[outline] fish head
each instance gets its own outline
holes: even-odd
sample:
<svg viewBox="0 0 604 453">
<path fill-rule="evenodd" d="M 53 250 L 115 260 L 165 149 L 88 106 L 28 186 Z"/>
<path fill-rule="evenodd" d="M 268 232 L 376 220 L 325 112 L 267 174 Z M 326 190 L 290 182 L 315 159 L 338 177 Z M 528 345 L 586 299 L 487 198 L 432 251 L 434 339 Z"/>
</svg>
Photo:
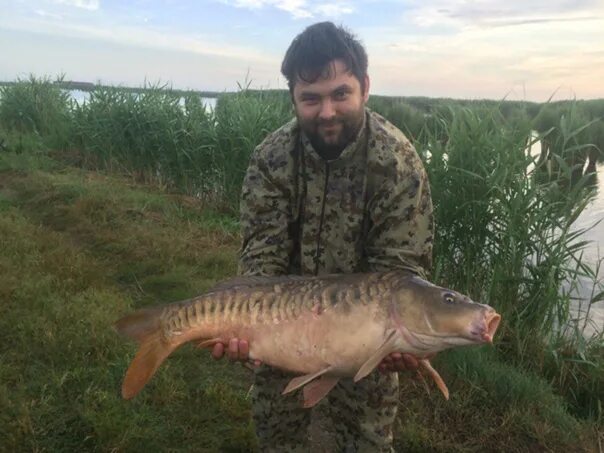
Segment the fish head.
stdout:
<svg viewBox="0 0 604 453">
<path fill-rule="evenodd" d="M 492 343 L 493 339 L 502 317 L 490 306 L 474 302 L 467 296 L 453 290 L 437 286 L 416 277 L 411 277 L 407 283 L 399 285 L 400 289 L 395 301 L 396 308 L 393 312 L 393 320 L 398 327 L 406 329 L 421 340 L 434 346 L 434 351 L 450 347 L 474 344 Z"/>
</svg>

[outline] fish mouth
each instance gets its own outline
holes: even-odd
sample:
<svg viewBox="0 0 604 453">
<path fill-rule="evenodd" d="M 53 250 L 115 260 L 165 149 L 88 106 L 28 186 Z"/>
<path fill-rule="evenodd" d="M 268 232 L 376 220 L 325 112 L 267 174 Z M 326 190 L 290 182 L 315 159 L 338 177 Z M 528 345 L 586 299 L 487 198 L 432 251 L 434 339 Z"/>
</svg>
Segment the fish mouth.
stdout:
<svg viewBox="0 0 604 453">
<path fill-rule="evenodd" d="M 487 328 L 485 333 L 483 333 L 483 337 L 484 341 L 492 344 L 493 338 L 501 320 L 501 316 L 494 311 L 487 314 L 485 320 Z"/>
<path fill-rule="evenodd" d="M 500 323 L 501 317 L 497 312 L 493 310 L 488 310 L 484 315 L 483 319 L 478 322 L 471 331 L 471 336 L 475 339 L 477 339 L 481 342 L 488 343 L 492 344 L 494 336 Z"/>
</svg>

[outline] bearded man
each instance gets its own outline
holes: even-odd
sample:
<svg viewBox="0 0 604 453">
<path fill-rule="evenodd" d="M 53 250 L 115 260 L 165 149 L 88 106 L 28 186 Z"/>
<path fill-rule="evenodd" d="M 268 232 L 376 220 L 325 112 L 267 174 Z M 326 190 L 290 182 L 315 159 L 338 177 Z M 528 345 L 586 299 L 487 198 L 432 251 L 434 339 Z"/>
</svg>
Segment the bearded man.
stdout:
<svg viewBox="0 0 604 453">
<path fill-rule="evenodd" d="M 367 55 L 362 45 L 349 31 L 324 21 L 308 27 L 293 40 L 282 63 L 282 72 L 288 82 L 296 118 L 269 135 L 253 152 L 243 186 L 241 201 L 242 248 L 239 265 L 239 273 L 246 276 L 315 275 L 404 269 L 424 277 L 431 266 L 433 231 L 432 205 L 426 172 L 414 148 L 402 132 L 366 106 L 370 83 L 367 73 Z M 408 355 L 393 354 L 380 364 L 379 369 L 357 383 L 343 378 L 326 398 L 323 408 L 331 418 L 338 451 L 391 451 L 398 398 L 398 370 L 417 370 L 417 359 Z M 253 395 L 253 414 L 261 451 L 310 451 L 308 433 L 311 411 L 302 407 L 299 392 L 281 396 L 292 375 L 262 365 L 256 368 Z M 234 339 L 227 345 L 217 344 L 212 353 L 217 359 L 226 353 L 233 360 L 248 360 L 248 343 Z"/>
</svg>

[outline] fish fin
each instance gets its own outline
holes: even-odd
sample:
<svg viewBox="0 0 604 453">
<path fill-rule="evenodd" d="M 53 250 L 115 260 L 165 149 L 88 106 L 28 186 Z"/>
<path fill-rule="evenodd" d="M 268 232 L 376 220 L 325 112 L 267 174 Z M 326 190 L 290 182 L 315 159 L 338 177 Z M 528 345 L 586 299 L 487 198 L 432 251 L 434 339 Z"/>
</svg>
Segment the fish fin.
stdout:
<svg viewBox="0 0 604 453">
<path fill-rule="evenodd" d="M 286 394 L 291 392 L 307 384 L 311 381 L 329 371 L 333 368 L 329 366 L 317 372 L 296 377 L 291 380 L 281 394 Z"/>
<path fill-rule="evenodd" d="M 319 378 L 307 384 L 303 389 L 304 401 L 303 408 L 309 408 L 314 406 L 326 396 L 340 380 L 340 377 L 323 375 Z"/>
<path fill-rule="evenodd" d="M 398 336 L 398 330 L 393 329 L 384 342 L 360 368 L 354 377 L 354 382 L 357 382 L 366 376 L 374 370 L 386 355 L 393 351 L 394 346 Z"/>
<path fill-rule="evenodd" d="M 160 328 L 160 316 L 163 310 L 163 307 L 151 307 L 137 310 L 119 319 L 114 325 L 115 328 L 119 334 L 136 341 L 140 343 L 145 338 Z"/>
<path fill-rule="evenodd" d="M 178 344 L 168 342 L 161 336 L 160 319 L 161 309 L 152 308 L 139 310 L 122 318 L 115 323 L 116 330 L 121 334 L 139 342 L 140 346 L 138 351 L 127 371 L 122 386 L 122 398 L 127 399 L 134 397 L 145 385 L 165 359 L 177 348 Z"/>
<path fill-rule="evenodd" d="M 444 381 L 437 371 L 435 370 L 427 359 L 419 360 L 420 365 L 424 367 L 428 372 L 431 377 L 432 377 L 443 394 L 446 400 L 450 399 L 449 398 L 449 391 Z"/>
<path fill-rule="evenodd" d="M 211 338 L 213 339 L 209 339 L 203 340 L 197 343 L 195 347 L 201 349 L 201 348 L 212 347 L 217 344 L 221 342 L 221 338 Z"/>
</svg>

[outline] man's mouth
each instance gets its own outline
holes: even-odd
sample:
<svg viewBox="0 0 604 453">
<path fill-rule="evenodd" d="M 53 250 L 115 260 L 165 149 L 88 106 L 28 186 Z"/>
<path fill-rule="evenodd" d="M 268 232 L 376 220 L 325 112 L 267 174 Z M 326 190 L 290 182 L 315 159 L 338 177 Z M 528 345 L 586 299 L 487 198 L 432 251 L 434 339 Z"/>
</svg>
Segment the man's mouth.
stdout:
<svg viewBox="0 0 604 453">
<path fill-rule="evenodd" d="M 339 130 L 341 124 L 337 123 L 332 123 L 330 124 L 320 124 L 319 127 L 321 131 L 328 133 L 333 133 Z"/>
</svg>

